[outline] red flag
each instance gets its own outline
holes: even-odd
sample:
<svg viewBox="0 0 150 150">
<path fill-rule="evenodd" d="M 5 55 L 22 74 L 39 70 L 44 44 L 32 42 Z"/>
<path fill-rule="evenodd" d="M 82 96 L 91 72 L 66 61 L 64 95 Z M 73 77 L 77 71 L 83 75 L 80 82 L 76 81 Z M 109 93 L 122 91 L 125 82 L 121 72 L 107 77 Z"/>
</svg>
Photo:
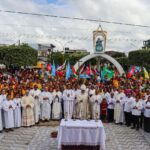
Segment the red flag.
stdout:
<svg viewBox="0 0 150 150">
<path fill-rule="evenodd" d="M 47 70 L 50 71 L 51 71 L 51 65 L 49 64 L 47 64 Z"/>
<path fill-rule="evenodd" d="M 65 75 L 65 71 L 63 70 L 59 70 L 61 71 L 56 71 L 56 75 L 60 77 L 63 77 Z"/>
<path fill-rule="evenodd" d="M 119 75 L 119 73 L 117 69 L 116 68 L 114 69 L 115 73 L 115 77 L 118 77 Z"/>
<path fill-rule="evenodd" d="M 83 66 L 80 66 L 79 70 L 79 74 L 83 74 L 85 67 L 85 65 L 81 65 Z"/>
<path fill-rule="evenodd" d="M 127 75 L 128 79 L 129 78 L 133 75 L 135 70 L 135 66 L 132 66 L 130 70 Z"/>
<path fill-rule="evenodd" d="M 89 75 L 91 75 L 91 69 L 90 65 L 89 65 L 86 70 L 86 74 Z"/>
<path fill-rule="evenodd" d="M 72 73 L 75 74 L 76 74 L 76 72 L 74 66 L 72 66 Z"/>
<path fill-rule="evenodd" d="M 96 75 L 97 70 L 96 72 L 96 66 L 93 65 L 91 68 L 91 71 L 93 75 Z"/>
</svg>

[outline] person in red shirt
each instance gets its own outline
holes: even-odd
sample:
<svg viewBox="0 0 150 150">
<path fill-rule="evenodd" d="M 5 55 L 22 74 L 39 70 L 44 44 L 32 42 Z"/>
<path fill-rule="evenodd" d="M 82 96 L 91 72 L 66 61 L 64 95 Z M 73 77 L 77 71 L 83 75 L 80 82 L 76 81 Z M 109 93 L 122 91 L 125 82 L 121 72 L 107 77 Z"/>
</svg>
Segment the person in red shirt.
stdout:
<svg viewBox="0 0 150 150">
<path fill-rule="evenodd" d="M 104 122 L 106 122 L 107 114 L 107 107 L 108 105 L 106 100 L 105 97 L 102 101 L 101 106 L 100 104 L 101 109 L 100 107 L 101 113 L 101 120 Z"/>
</svg>

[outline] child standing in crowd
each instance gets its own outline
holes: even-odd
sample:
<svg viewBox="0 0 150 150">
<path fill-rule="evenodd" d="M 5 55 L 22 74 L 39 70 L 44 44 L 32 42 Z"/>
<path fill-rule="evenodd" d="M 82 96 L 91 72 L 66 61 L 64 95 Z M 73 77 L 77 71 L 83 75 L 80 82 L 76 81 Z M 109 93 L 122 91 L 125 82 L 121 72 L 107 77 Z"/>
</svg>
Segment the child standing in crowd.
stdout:
<svg viewBox="0 0 150 150">
<path fill-rule="evenodd" d="M 101 106 L 100 104 L 101 110 L 101 120 L 104 122 L 106 122 L 107 111 L 107 107 L 108 105 L 106 100 L 105 97 L 102 101 Z"/>
</svg>

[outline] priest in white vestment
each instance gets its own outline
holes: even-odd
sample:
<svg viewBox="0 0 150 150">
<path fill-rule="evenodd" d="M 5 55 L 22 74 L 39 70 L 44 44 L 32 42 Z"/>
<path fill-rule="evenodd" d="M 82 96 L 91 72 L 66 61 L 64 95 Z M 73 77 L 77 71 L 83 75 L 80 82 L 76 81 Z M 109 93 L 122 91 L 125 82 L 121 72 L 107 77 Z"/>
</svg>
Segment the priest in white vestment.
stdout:
<svg viewBox="0 0 150 150">
<path fill-rule="evenodd" d="M 9 131 L 13 131 L 14 125 L 14 113 L 15 105 L 13 100 L 11 100 L 11 96 L 9 94 L 3 104 L 4 116 L 5 126 L 7 133 Z"/>
<path fill-rule="evenodd" d="M 100 105 L 102 101 L 102 99 L 101 95 L 100 95 L 98 90 L 97 89 L 95 93 L 92 97 L 91 100 L 92 104 L 91 102 L 92 106 L 92 119 L 99 119 L 100 117 Z"/>
<path fill-rule="evenodd" d="M 35 123 L 39 123 L 40 115 L 41 110 L 40 109 L 40 97 L 41 91 L 39 90 L 37 84 L 36 86 L 35 84 L 34 89 L 30 90 L 30 94 L 34 99 L 34 115 Z"/>
<path fill-rule="evenodd" d="M 62 116 L 62 112 L 61 101 L 58 95 L 55 95 L 53 102 L 52 111 L 52 119 L 55 120 L 60 120 Z"/>
<path fill-rule="evenodd" d="M 73 115 L 74 109 L 75 94 L 73 89 L 71 89 L 70 85 L 68 85 L 66 90 L 65 90 L 63 94 L 64 106 L 64 113 L 67 113 L 67 119 L 71 119 Z"/>
<path fill-rule="evenodd" d="M 76 105 L 78 95 L 82 94 L 81 93 L 81 91 L 78 85 L 76 85 L 74 91 L 75 96 L 74 105 L 74 110 L 73 114 L 76 114 L 77 110 L 76 112 L 76 107 L 75 103 Z"/>
<path fill-rule="evenodd" d="M 119 92 L 116 97 L 115 105 L 114 110 L 114 119 L 116 124 L 122 123 L 121 124 L 124 122 L 124 109 L 125 95 L 123 92 L 119 91 Z"/>
<path fill-rule="evenodd" d="M 23 96 L 21 101 L 22 111 L 22 126 L 31 126 L 35 124 L 34 117 L 34 99 L 30 94 L 29 96 L 29 91 L 26 91 L 26 93 L 24 97 Z"/>
<path fill-rule="evenodd" d="M 83 85 L 81 85 L 81 93 L 82 94 L 78 95 L 76 105 L 77 114 L 76 114 L 78 119 L 87 119 L 88 118 L 90 114 L 89 109 L 89 99 L 88 95 L 86 91 L 86 87 L 83 83 Z"/>
<path fill-rule="evenodd" d="M 50 120 L 51 116 L 51 105 L 53 100 L 53 96 L 52 91 L 50 92 L 48 91 L 48 87 L 45 87 L 43 92 L 42 92 L 40 97 L 41 99 L 41 118 L 43 121 L 47 121 Z"/>
<path fill-rule="evenodd" d="M 21 99 L 19 95 L 20 94 L 17 94 L 13 101 L 14 101 L 15 107 L 14 114 L 15 124 L 15 128 L 21 127 Z"/>
<path fill-rule="evenodd" d="M 2 110 L 3 105 L 3 101 L 4 103 L 3 98 L 0 94 L 0 133 L 3 129 L 3 125 L 2 114 L 3 108 Z"/>
</svg>

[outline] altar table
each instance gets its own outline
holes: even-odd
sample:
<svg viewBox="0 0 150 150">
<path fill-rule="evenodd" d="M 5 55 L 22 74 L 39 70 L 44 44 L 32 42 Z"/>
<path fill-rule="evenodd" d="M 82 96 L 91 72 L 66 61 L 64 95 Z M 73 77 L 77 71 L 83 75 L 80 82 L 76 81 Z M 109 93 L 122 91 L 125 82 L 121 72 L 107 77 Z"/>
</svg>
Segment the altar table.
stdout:
<svg viewBox="0 0 150 150">
<path fill-rule="evenodd" d="M 106 137 L 104 127 L 101 121 L 99 119 L 97 123 L 95 120 L 89 120 L 91 121 L 85 120 L 75 120 L 70 119 L 67 121 L 66 121 L 63 119 L 62 118 L 60 125 L 57 138 L 58 142 L 58 148 L 59 150 L 62 149 L 62 150 L 67 149 L 67 145 L 69 147 L 74 146 L 79 148 L 76 149 L 82 149 L 80 148 L 78 147 L 82 147 L 83 150 L 85 146 L 89 147 L 85 149 L 91 149 L 89 148 L 91 147 L 95 147 L 94 149 L 100 148 L 98 149 L 103 150 L 105 150 L 105 143 Z M 74 150 L 76 148 L 70 148 Z"/>
</svg>

